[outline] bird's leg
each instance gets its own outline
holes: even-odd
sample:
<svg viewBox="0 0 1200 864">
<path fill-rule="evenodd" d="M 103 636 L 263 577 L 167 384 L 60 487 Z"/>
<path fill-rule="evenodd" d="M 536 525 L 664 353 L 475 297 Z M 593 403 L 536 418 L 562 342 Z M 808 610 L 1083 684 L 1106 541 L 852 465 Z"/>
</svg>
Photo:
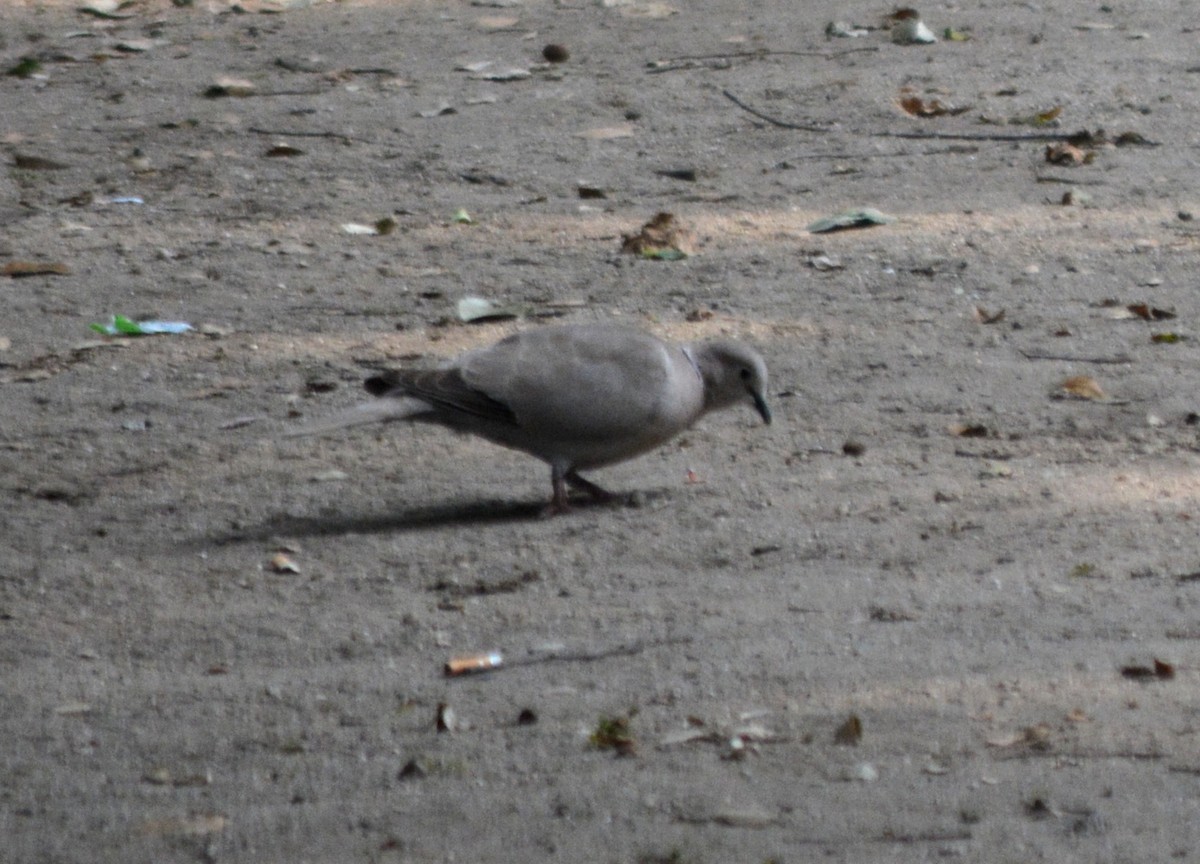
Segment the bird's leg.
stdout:
<svg viewBox="0 0 1200 864">
<path fill-rule="evenodd" d="M 550 503 L 543 509 L 541 514 L 544 519 L 570 511 L 567 494 L 567 480 L 568 472 L 557 466 L 552 466 L 552 479 L 553 495 Z"/>
<path fill-rule="evenodd" d="M 580 476 L 576 471 L 570 470 L 565 473 L 564 477 L 565 481 L 573 487 L 589 494 L 597 501 L 606 502 L 612 501 L 617 496 Z"/>
</svg>

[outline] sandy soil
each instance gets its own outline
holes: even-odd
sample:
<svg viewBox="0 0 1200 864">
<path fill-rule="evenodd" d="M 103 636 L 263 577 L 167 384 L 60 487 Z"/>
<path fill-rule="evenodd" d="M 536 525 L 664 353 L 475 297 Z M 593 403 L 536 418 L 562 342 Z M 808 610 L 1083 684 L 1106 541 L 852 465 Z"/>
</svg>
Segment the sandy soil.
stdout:
<svg viewBox="0 0 1200 864">
<path fill-rule="evenodd" d="M 885 30 L 827 41 L 827 21 L 879 26 L 887 4 L 687 2 L 344 3 L 280 9 L 198 2 L 189 7 L 137 2 L 109 20 L 50 3 L 0 6 L 0 68 L 35 58 L 34 75 L 0 79 L 0 265 L 63 263 L 70 273 L 0 279 L 0 825 L 5 861 L 515 861 L 696 862 L 965 860 L 1082 862 L 1200 860 L 1198 428 L 1195 42 L 1200 10 L 1188 2 L 923 5 L 926 22 L 973 37 L 926 46 L 894 46 Z M 731 333 L 758 344 L 770 364 L 776 424 L 764 429 L 749 412 L 716 416 L 665 450 L 594 476 L 630 499 L 540 521 L 548 472 L 530 458 L 429 429 L 358 430 L 320 439 L 281 439 L 282 431 L 355 402 L 368 369 L 441 358 L 553 315 L 568 321 L 622 319 L 680 339 Z M 692 227 L 696 254 L 674 263 L 622 256 L 619 239 L 661 209 Z M 1160 146 L 1098 146 L 1085 166 L 1047 164 L 1044 139 L 1082 129 L 1137 133 Z M 190 321 L 204 333 L 104 340 L 87 327 L 113 315 Z M 461 325 L 454 304 L 468 294 L 529 308 L 523 321 Z M 899 221 L 859 231 L 810 235 L 812 220 L 853 207 L 876 207 Z M 449 657 L 497 649 L 508 665 L 484 676 L 445 678 Z M 970 109 L 959 115 L 915 119 L 897 107 L 904 95 Z M 589 740 L 611 718 L 629 721 L 624 756 Z M 1106 399 L 1054 399 L 1069 376 L 1090 376 Z M 457 68 L 482 61 L 529 77 L 493 82 Z M 206 96 L 226 76 L 253 84 L 250 95 Z M 394 219 L 384 236 L 348 235 L 340 226 Z M 1140 302 L 1178 316 L 1147 321 L 1125 309 Z M 567 63 L 543 64 L 546 43 L 567 45 Z M 1009 124 L 1060 107 L 1051 125 Z M 300 572 L 270 569 L 281 548 Z"/>
</svg>

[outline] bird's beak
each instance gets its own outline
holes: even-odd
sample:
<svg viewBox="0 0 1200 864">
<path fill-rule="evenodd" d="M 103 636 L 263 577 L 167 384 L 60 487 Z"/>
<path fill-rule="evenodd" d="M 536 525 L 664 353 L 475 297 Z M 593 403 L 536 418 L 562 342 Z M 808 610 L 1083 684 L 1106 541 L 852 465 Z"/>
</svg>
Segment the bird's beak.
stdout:
<svg viewBox="0 0 1200 864">
<path fill-rule="evenodd" d="M 762 395 L 755 392 L 752 396 L 755 408 L 762 418 L 765 424 L 770 425 L 772 421 L 772 417 L 770 409 Z"/>
</svg>

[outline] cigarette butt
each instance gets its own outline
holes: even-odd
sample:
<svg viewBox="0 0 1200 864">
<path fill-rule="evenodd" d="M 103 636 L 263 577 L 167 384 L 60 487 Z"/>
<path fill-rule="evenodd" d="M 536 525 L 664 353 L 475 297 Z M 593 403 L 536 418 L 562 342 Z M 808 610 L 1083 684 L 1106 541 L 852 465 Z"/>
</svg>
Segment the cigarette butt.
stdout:
<svg viewBox="0 0 1200 864">
<path fill-rule="evenodd" d="M 503 658 L 500 652 L 488 652 L 477 654 L 460 656 L 451 658 L 445 665 L 445 673 L 448 677 L 492 670 L 500 667 L 503 663 Z"/>
</svg>

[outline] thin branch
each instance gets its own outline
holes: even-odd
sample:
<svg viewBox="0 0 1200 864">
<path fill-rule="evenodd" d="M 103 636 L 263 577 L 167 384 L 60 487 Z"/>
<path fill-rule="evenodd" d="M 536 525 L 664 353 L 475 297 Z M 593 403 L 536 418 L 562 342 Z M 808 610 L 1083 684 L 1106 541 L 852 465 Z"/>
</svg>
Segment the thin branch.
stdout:
<svg viewBox="0 0 1200 864">
<path fill-rule="evenodd" d="M 1128 364 L 1134 362 L 1131 356 L 1124 354 L 1119 354 L 1111 356 L 1086 356 L 1064 355 L 1025 350 L 1021 349 L 1019 353 L 1026 359 L 1098 364 Z"/>
<path fill-rule="evenodd" d="M 1005 753 L 997 753 L 992 757 L 997 761 L 1018 761 L 1048 758 L 1083 760 L 1120 759 L 1135 761 L 1155 761 L 1167 758 L 1167 754 L 1156 751 L 1121 750 L 1115 751 L 1093 750 L 1056 750 L 1052 748 L 1040 749 L 1026 748 Z"/>
<path fill-rule="evenodd" d="M 254 134 L 275 137 L 294 137 L 317 138 L 327 138 L 340 140 L 349 143 L 355 141 L 352 137 L 339 133 L 324 131 L 284 131 L 270 130 L 257 127 L 249 127 L 248 131 Z"/>
<path fill-rule="evenodd" d="M 969 841 L 974 837 L 969 830 L 963 829 L 944 832 L 926 832 L 910 834 L 899 834 L 888 831 L 879 836 L 871 838 L 874 842 L 887 843 L 931 843 Z"/>
<path fill-rule="evenodd" d="M 671 71 L 671 64 L 732 59 L 756 59 L 771 56 L 798 56 L 807 57 L 812 56 L 830 59 L 849 54 L 880 51 L 877 46 L 846 49 L 838 51 L 763 50 L 691 55 L 680 55 L 651 62 L 648 72 Z"/>
<path fill-rule="evenodd" d="M 639 640 L 593 651 L 551 652 L 534 656 L 507 660 L 505 666 L 522 666 L 553 662 L 592 662 L 615 657 L 636 655 L 649 649 L 673 645 L 688 644 L 695 640 L 689 636 L 650 640 Z"/>
<path fill-rule="evenodd" d="M 942 140 L 1000 142 L 1052 142 L 1061 141 L 1071 136 L 1069 132 L 1046 133 L 955 133 L 934 131 L 922 132 L 879 131 L 871 133 L 872 137 L 883 137 L 919 140 Z"/>
<path fill-rule="evenodd" d="M 739 107 L 756 117 L 778 127 L 787 129 L 820 133 L 826 133 L 832 130 L 828 128 L 789 123 L 761 112 L 742 101 L 728 90 L 722 90 L 723 95 Z"/>
</svg>

